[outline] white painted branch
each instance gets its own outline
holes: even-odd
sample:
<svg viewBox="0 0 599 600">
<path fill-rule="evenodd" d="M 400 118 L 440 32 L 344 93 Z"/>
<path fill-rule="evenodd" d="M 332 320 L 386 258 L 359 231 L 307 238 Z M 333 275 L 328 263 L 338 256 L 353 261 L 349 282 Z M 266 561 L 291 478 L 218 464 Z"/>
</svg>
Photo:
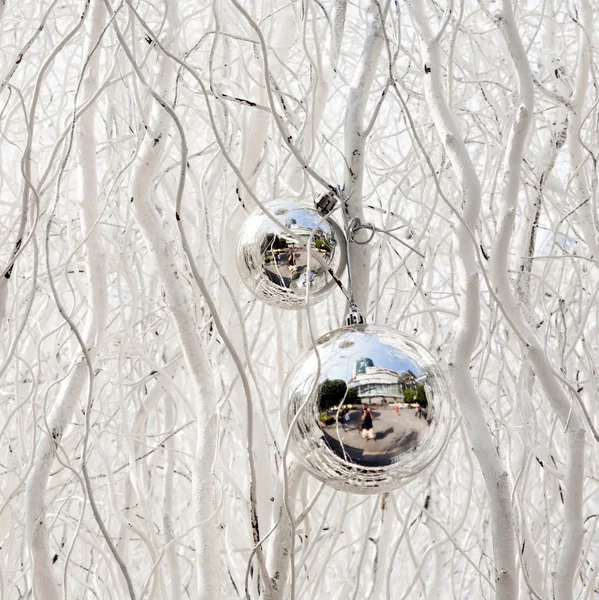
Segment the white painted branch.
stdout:
<svg viewBox="0 0 599 600">
<path fill-rule="evenodd" d="M 98 199 L 98 180 L 96 160 L 97 148 L 94 126 L 96 119 L 96 106 L 92 105 L 79 119 L 76 131 L 80 181 L 80 192 L 81 236 L 86 239 L 85 246 L 87 257 L 87 274 L 90 290 L 92 314 L 90 336 L 95 334 L 95 340 L 91 339 L 95 346 L 99 346 L 105 337 L 108 303 L 106 258 L 100 225 L 96 222 L 100 215 Z M 84 56 L 90 56 L 81 87 L 81 95 L 83 103 L 93 97 L 99 86 L 99 74 L 101 50 L 97 45 L 105 23 L 105 10 L 101 0 L 93 0 L 90 9 L 88 31 L 84 48 Z"/>
<path fill-rule="evenodd" d="M 330 45 L 330 62 L 333 69 L 337 69 L 341 45 L 343 40 L 347 8 L 347 0 L 335 0 L 331 16 L 332 22 L 332 27 Z"/>
<path fill-rule="evenodd" d="M 44 514 L 47 509 L 46 492 L 50 470 L 54 461 L 55 446 L 60 442 L 87 380 L 88 368 L 84 358 L 75 359 L 72 370 L 60 388 L 52 410 L 47 419 L 49 432 L 41 432 L 34 465 L 26 482 L 27 530 L 33 562 L 33 584 L 36 596 L 41 600 L 58 600 L 60 596 L 59 586 L 54 575 L 49 544 L 49 535 Z M 96 355 L 89 350 L 96 349 L 105 333 L 107 309 L 107 294 L 105 257 L 99 229 L 96 222 L 99 214 L 97 184 L 96 147 L 94 131 L 95 109 L 92 105 L 79 121 L 77 131 L 77 146 L 80 169 L 81 221 L 82 225 L 81 232 L 86 239 L 87 266 L 86 271 L 89 287 L 91 311 L 87 314 L 83 337 L 91 355 Z M 104 23 L 104 8 L 101 0 L 94 0 L 90 7 L 83 56 L 88 57 L 98 41 Z M 85 100 L 93 96 L 98 86 L 98 76 L 100 52 L 96 51 L 89 59 L 80 92 Z"/>
<path fill-rule="evenodd" d="M 365 111 L 384 41 L 382 30 L 383 25 L 379 8 L 373 1 L 368 10 L 368 25 L 365 41 L 348 96 L 344 126 L 344 155 L 346 163 L 344 175 L 344 201 L 347 209 L 344 213 L 345 226 L 353 217 L 358 217 L 364 222 L 363 204 L 364 156 L 365 151 L 364 122 Z M 349 243 L 349 252 L 352 283 L 355 303 L 364 313 L 368 308 L 368 297 L 370 277 L 371 248 L 369 244 L 363 245 Z"/>
<path fill-rule="evenodd" d="M 430 597 L 430 600 L 443 600 L 448 573 L 448 566 L 450 563 L 450 554 L 447 536 L 436 520 L 428 519 L 427 526 L 430 530 L 431 544 L 433 548 L 433 553 L 432 580 L 427 588 L 427 598 Z M 440 491 L 430 490 L 428 498 L 429 505 L 427 509 L 430 513 L 437 513 L 441 518 L 441 512 L 438 507 L 439 503 L 437 497 Z"/>
<path fill-rule="evenodd" d="M 320 130 L 321 122 L 329 95 L 330 86 L 334 71 L 328 63 L 323 63 L 322 57 L 323 53 L 317 29 L 317 20 L 313 18 L 310 22 L 314 47 L 314 55 L 309 49 L 306 42 L 309 11 L 305 10 L 303 18 L 303 27 L 304 49 L 309 58 L 312 69 L 312 88 L 309 100 L 310 109 L 307 113 L 300 132 L 298 145 L 301 154 L 312 164 L 314 151 L 317 146 L 317 141 Z M 294 192 L 304 196 L 307 182 L 300 164 L 295 161 L 289 163 L 289 186 Z M 291 31 L 285 31 L 283 22 L 278 29 L 280 37 L 285 36 L 287 44 L 284 48 L 284 55 L 288 56 L 290 48 Z M 315 10 L 313 3 L 311 8 Z"/>
<path fill-rule="evenodd" d="M 289 589 L 288 582 L 291 561 L 294 557 L 292 552 L 294 541 L 292 537 L 293 526 L 289 518 L 285 504 L 285 498 L 290 511 L 295 506 L 298 487 L 304 473 L 303 467 L 291 456 L 286 462 L 287 470 L 287 490 L 284 489 L 284 479 L 282 475 L 277 483 L 272 514 L 272 526 L 276 528 L 269 540 L 267 551 L 267 567 L 272 583 L 272 591 L 271 600 L 282 600 L 285 596 L 285 592 Z M 291 517 L 296 518 L 292 513 Z"/>
<path fill-rule="evenodd" d="M 167 544 L 174 540 L 175 536 L 173 524 L 173 503 L 174 487 L 173 483 L 175 458 L 175 447 L 173 438 L 170 436 L 166 443 L 165 470 L 165 474 L 163 496 L 164 507 L 163 512 L 163 524 L 165 539 Z M 173 544 L 167 549 L 166 554 L 170 575 L 169 591 L 168 596 L 169 600 L 180 600 L 181 596 L 181 580 L 179 564 L 175 545 Z M 173 402 L 171 398 L 165 397 L 165 430 L 169 431 L 174 427 L 175 423 L 173 406 Z"/>
<path fill-rule="evenodd" d="M 61 440 L 64 430 L 71 418 L 76 404 L 81 395 L 88 374 L 87 365 L 83 359 L 79 359 L 73 367 L 69 376 L 60 388 L 53 407 L 47 419 L 50 433 L 41 432 L 34 463 L 26 482 L 25 497 L 27 536 L 33 563 L 33 585 L 35 597 L 41 600 L 61 600 L 61 593 L 52 566 L 52 557 L 49 544 L 49 531 L 46 524 L 45 513 L 47 509 L 46 490 L 51 467 L 54 461 L 55 443 Z"/>
<path fill-rule="evenodd" d="M 446 102 L 442 82 L 442 68 L 438 39 L 432 35 L 420 2 L 410 2 L 409 7 L 412 18 L 420 38 L 424 72 L 425 97 L 434 124 L 461 184 L 463 200 L 463 222 L 457 226 L 457 262 L 462 294 L 458 324 L 450 367 L 452 389 L 459 405 L 473 450 L 482 469 L 490 502 L 492 523 L 497 599 L 511 600 L 517 597 L 515 538 L 509 481 L 490 434 L 470 372 L 470 362 L 480 330 L 480 299 L 479 278 L 475 247 L 470 232 L 476 231 L 481 203 L 481 193 L 479 180 L 451 112 Z"/>
<path fill-rule="evenodd" d="M 374 579 L 373 584 L 367 596 L 370 600 L 377 600 L 384 597 L 388 571 L 391 567 L 392 561 L 390 556 L 392 549 L 392 542 L 395 531 L 394 516 L 388 493 L 380 496 L 380 522 L 377 540 L 376 541 L 376 563 L 373 575 Z"/>
<path fill-rule="evenodd" d="M 519 95 L 515 118 L 508 138 L 504 166 L 505 175 L 496 234 L 491 252 L 491 279 L 498 297 L 523 343 L 523 349 L 531 363 L 549 401 L 566 430 L 567 442 L 567 455 L 564 502 L 565 526 L 558 563 L 554 577 L 554 599 L 559 600 L 569 600 L 573 598 L 573 584 L 583 541 L 582 512 L 582 494 L 584 463 L 584 446 L 585 432 L 580 422 L 576 408 L 569 399 L 552 370 L 541 343 L 528 325 L 514 297 L 509 278 L 508 262 L 511 238 L 515 220 L 523 157 L 534 108 L 534 88 L 528 59 L 516 25 L 510 0 L 503 0 L 501 11 L 490 15 L 503 34 L 518 77 L 519 85 Z"/>
<path fill-rule="evenodd" d="M 547 182 L 552 172 L 559 152 L 566 140 L 567 120 L 568 113 L 567 108 L 560 104 L 555 107 L 554 126 L 545 134 L 544 147 L 534 164 L 535 189 L 533 202 L 525 204 L 523 218 L 524 222 L 520 224 L 519 237 L 514 244 L 517 254 L 522 257 L 514 289 L 523 317 L 530 326 L 534 314 L 531 299 L 532 287 L 533 257 L 536 252 L 537 237 L 543 204 L 547 202 L 548 190 Z M 533 460 L 531 453 L 538 453 L 541 440 L 535 434 L 535 429 L 532 417 L 534 409 L 532 404 L 535 376 L 530 362 L 523 360 L 518 377 L 519 405 L 509 417 L 510 425 L 521 432 L 520 439 L 513 439 L 511 446 L 511 460 L 515 477 L 529 470 L 528 462 Z M 525 510 L 519 510 L 518 515 L 520 536 L 524 549 L 521 553 L 522 567 L 520 571 L 520 594 L 523 598 L 532 588 L 537 595 L 543 593 L 543 577 L 539 551 L 530 532 L 531 519 Z M 559 76 L 563 71 L 561 61 L 555 52 L 556 44 L 555 13 L 553 0 L 548 0 L 545 7 L 548 18 L 543 22 L 543 45 L 549 56 L 547 74 L 559 85 L 564 86 Z"/>
<path fill-rule="evenodd" d="M 153 175 L 161 157 L 162 149 L 159 142 L 169 129 L 170 119 L 162 107 L 152 109 L 151 128 L 156 137 L 147 136 L 142 143 L 134 169 L 134 175 L 130 188 L 133 211 L 137 222 L 143 231 L 146 242 L 155 262 L 165 294 L 165 298 L 178 332 L 185 361 L 195 388 L 198 425 L 196 455 L 194 466 L 193 502 L 195 507 L 195 519 L 197 523 L 207 522 L 196 531 L 196 558 L 199 598 L 216 599 L 219 593 L 218 548 L 219 533 L 217 519 L 210 519 L 215 507 L 215 494 L 212 467 L 216 448 L 214 436 L 204 434 L 205 431 L 216 431 L 214 404 L 215 397 L 211 370 L 205 350 L 199 339 L 200 334 L 194 320 L 190 302 L 180 279 L 172 243 L 166 239 L 150 199 L 150 187 Z M 160 74 L 161 83 L 170 83 L 163 70 Z M 166 85 L 160 85 L 161 92 L 172 87 Z M 170 67 L 162 68 L 171 71 Z"/>
<path fill-rule="evenodd" d="M 597 216 L 594 212 L 592 200 L 583 165 L 582 147 L 580 140 L 580 132 L 584 110 L 584 102 L 588 92 L 592 50 L 593 32 L 593 8 L 590 0 L 580 0 L 577 67 L 575 84 L 571 101 L 572 109 L 570 115 L 567 136 L 567 142 L 570 155 L 570 168 L 574 181 L 577 202 L 580 206 L 578 219 L 592 258 L 599 259 L 599 241 L 597 237 Z"/>
<path fill-rule="evenodd" d="M 195 522 L 203 524 L 195 530 L 197 587 L 199 599 L 218 600 L 220 592 L 219 547 L 220 541 L 220 531 L 214 514 L 216 505 L 214 480 L 212 470 L 216 449 L 215 435 L 205 435 L 206 431 L 216 432 L 215 393 L 211 367 L 194 318 L 191 303 L 180 276 L 173 242 L 167 239 L 153 205 L 151 194 L 151 184 L 163 157 L 163 150 L 172 121 L 171 117 L 159 102 L 153 102 L 148 131 L 152 133 L 145 136 L 134 163 L 130 189 L 130 200 L 135 218 L 142 231 L 158 272 L 159 279 L 164 289 L 165 299 L 175 326 L 196 397 L 197 419 L 196 450 L 193 471 L 193 501 Z M 159 96 L 166 97 L 172 93 L 174 78 L 173 62 L 164 56 L 159 59 L 154 88 Z M 177 31 L 178 17 L 176 3 L 170 2 L 168 9 L 169 14 L 168 25 L 170 29 L 165 45 L 172 41 Z"/>
</svg>

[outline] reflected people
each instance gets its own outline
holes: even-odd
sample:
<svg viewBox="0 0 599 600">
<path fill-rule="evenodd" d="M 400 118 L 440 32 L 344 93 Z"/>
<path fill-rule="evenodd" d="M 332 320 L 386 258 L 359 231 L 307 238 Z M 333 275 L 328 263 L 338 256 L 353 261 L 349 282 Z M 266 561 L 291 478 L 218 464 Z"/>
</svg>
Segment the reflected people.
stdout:
<svg viewBox="0 0 599 600">
<path fill-rule="evenodd" d="M 365 441 L 371 440 L 374 441 L 375 439 L 374 425 L 373 423 L 374 417 L 369 407 L 364 407 L 361 419 L 362 423 L 361 424 L 362 437 L 363 437 Z"/>
</svg>

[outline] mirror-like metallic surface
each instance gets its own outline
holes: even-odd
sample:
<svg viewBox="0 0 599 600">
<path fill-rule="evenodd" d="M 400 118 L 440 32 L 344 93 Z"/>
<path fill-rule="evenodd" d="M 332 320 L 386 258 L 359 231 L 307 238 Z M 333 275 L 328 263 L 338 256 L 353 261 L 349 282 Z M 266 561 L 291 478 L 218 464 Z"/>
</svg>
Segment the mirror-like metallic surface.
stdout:
<svg viewBox="0 0 599 600">
<path fill-rule="evenodd" d="M 444 447 L 450 428 L 450 401 L 447 386 L 435 359 L 425 349 L 412 339 L 391 328 L 371 325 L 357 325 L 336 330 L 320 338 L 316 343 L 320 360 L 320 372 L 316 354 L 312 349 L 303 355 L 287 378 L 282 399 L 282 415 L 284 427 L 292 430 L 290 447 L 312 474 L 322 481 L 338 489 L 358 493 L 378 493 L 396 488 L 417 475 L 431 463 Z"/>
<path fill-rule="evenodd" d="M 320 301 L 335 284 L 322 262 L 338 277 L 342 274 L 346 262 L 345 251 L 345 240 L 342 230 L 331 218 L 324 218 L 314 209 L 290 200 L 276 200 L 265 204 L 266 208 L 298 238 L 311 247 L 311 254 L 259 210 L 251 214 L 242 226 L 238 240 L 237 261 L 239 272 L 243 282 L 259 299 L 269 304 L 283 308 L 297 309 L 306 305 L 306 289 L 309 284 L 311 305 Z"/>
</svg>

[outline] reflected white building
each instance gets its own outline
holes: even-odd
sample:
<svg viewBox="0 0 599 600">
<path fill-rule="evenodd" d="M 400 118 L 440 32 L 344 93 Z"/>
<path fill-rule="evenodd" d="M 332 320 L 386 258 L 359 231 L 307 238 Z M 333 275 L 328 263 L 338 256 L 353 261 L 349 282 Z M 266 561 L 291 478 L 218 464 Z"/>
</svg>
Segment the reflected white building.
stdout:
<svg viewBox="0 0 599 600">
<path fill-rule="evenodd" d="M 355 362 L 353 377 L 347 382 L 348 388 L 355 389 L 360 399 L 366 403 L 385 404 L 391 402 L 404 401 L 404 390 L 409 389 L 415 392 L 419 384 L 424 382 L 425 376 L 418 377 L 409 369 L 399 373 L 391 369 L 374 366 L 372 359 L 365 357 Z"/>
</svg>

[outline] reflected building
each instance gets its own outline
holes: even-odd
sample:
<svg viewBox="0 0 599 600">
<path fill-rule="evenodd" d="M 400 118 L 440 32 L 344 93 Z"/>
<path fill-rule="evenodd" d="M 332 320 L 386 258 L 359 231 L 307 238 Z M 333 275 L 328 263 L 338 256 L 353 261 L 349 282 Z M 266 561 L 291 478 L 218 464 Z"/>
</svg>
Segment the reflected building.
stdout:
<svg viewBox="0 0 599 600">
<path fill-rule="evenodd" d="M 364 357 L 356 361 L 353 372 L 353 376 L 355 377 L 361 374 L 365 374 L 367 368 L 371 368 L 375 366 L 375 365 L 372 359 L 368 357 Z"/>
<path fill-rule="evenodd" d="M 371 358 L 365 357 L 355 362 L 353 377 L 347 383 L 348 388 L 355 390 L 359 398 L 366 404 L 386 404 L 392 402 L 404 402 L 404 391 L 408 389 L 416 392 L 418 385 L 424 383 L 426 379 L 425 375 L 418 377 L 409 369 L 399 373 L 395 370 L 388 368 L 376 366 Z"/>
</svg>

